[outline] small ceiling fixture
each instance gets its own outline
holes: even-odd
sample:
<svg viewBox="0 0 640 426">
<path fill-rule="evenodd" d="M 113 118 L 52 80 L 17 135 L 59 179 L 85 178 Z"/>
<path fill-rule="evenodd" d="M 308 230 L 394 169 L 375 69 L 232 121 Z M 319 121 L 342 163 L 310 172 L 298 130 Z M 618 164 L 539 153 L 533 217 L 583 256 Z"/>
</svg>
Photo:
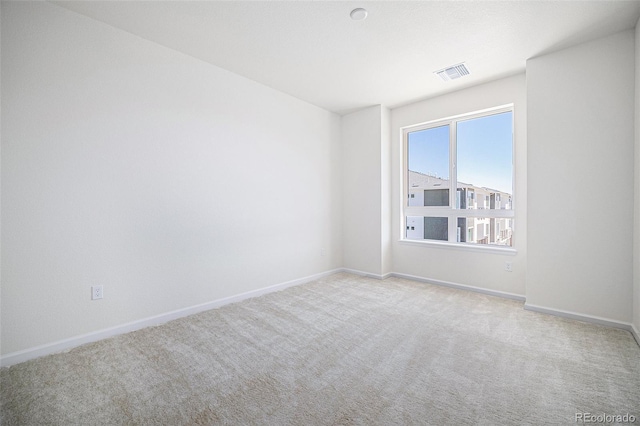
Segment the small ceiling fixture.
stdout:
<svg viewBox="0 0 640 426">
<path fill-rule="evenodd" d="M 454 80 L 452 79 L 457 79 L 470 74 L 470 72 L 464 63 L 460 63 L 435 72 L 434 73 L 441 77 L 445 81 Z"/>
<path fill-rule="evenodd" d="M 352 10 L 350 14 L 351 19 L 354 20 L 358 21 L 366 19 L 366 18 L 368 14 L 367 10 L 363 8 L 357 8 L 353 10 Z"/>
</svg>

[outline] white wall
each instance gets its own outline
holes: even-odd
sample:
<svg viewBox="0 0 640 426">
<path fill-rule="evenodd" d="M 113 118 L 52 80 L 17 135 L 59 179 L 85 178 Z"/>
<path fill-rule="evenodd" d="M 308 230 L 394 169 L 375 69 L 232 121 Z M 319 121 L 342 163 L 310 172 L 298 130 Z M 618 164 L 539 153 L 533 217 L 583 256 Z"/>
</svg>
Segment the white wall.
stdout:
<svg viewBox="0 0 640 426">
<path fill-rule="evenodd" d="M 392 208 L 392 247 L 393 271 L 426 279 L 443 281 L 523 296 L 525 292 L 525 281 L 527 241 L 526 148 L 526 110 L 525 75 L 521 74 L 391 110 Z M 518 251 L 515 256 L 464 250 L 459 248 L 435 248 L 414 243 L 399 242 L 401 235 L 401 205 L 403 198 L 399 191 L 402 177 L 402 143 L 401 128 L 411 125 L 502 105 L 514 103 L 515 163 L 516 172 L 515 185 L 515 211 L 514 248 Z M 504 271 L 505 261 L 513 262 L 513 272 Z"/>
<path fill-rule="evenodd" d="M 392 236 L 391 215 L 391 131 L 390 127 L 391 111 L 385 107 L 381 107 L 381 175 L 382 181 L 381 204 L 382 213 L 381 220 L 382 221 L 381 234 L 382 263 L 381 274 L 384 276 L 392 272 L 392 249 L 391 240 Z"/>
<path fill-rule="evenodd" d="M 342 266 L 341 239 L 341 170 L 340 117 L 231 73 L 46 2 L 2 2 L 2 14 L 2 354 L 9 353 L 330 270 Z M 90 301 L 90 285 L 104 285 L 104 300 Z"/>
<path fill-rule="evenodd" d="M 389 226 L 383 220 L 388 203 L 383 200 L 383 192 L 388 190 L 388 186 L 384 179 L 384 165 L 383 130 L 389 128 L 383 123 L 388 112 L 380 104 L 351 113 L 342 117 L 343 171 L 343 264 L 346 268 L 376 276 L 382 276 L 386 258 L 388 251 L 385 247 L 389 240 L 385 236 L 385 230 Z"/>
<path fill-rule="evenodd" d="M 634 167 L 635 175 L 634 232 L 634 248 L 633 252 L 634 274 L 633 298 L 634 302 L 633 309 L 633 324 L 635 328 L 636 335 L 640 336 L 640 20 L 638 20 L 635 30 L 635 144 Z"/>
<path fill-rule="evenodd" d="M 633 183 L 634 73 L 634 31 L 627 31 L 529 60 L 527 64 L 528 142 L 528 205 L 528 270 L 526 282 L 527 304 L 545 308 L 576 313 L 626 323 L 631 322 L 632 304 Z"/>
</svg>

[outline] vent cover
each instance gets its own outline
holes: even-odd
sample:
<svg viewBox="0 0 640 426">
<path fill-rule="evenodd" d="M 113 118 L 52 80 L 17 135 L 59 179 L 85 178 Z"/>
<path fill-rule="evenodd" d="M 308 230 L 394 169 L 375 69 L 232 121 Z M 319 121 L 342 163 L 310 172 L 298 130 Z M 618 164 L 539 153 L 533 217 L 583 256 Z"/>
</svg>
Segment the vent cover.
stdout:
<svg viewBox="0 0 640 426">
<path fill-rule="evenodd" d="M 459 78 L 470 74 L 469 70 L 464 63 L 459 63 L 461 64 L 454 65 L 438 71 L 433 72 L 442 78 L 442 80 L 447 81 Z"/>
</svg>

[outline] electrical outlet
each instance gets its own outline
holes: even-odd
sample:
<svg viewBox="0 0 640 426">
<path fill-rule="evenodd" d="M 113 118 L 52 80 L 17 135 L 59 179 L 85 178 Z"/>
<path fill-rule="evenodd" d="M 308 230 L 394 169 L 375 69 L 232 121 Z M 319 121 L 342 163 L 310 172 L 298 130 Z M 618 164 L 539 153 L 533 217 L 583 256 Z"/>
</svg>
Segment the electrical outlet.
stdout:
<svg viewBox="0 0 640 426">
<path fill-rule="evenodd" d="M 512 262 L 505 262 L 505 271 L 510 272 L 512 272 L 513 271 Z"/>
<path fill-rule="evenodd" d="M 102 299 L 103 297 L 103 286 L 101 285 L 96 285 L 98 286 L 93 286 L 91 287 L 92 291 L 92 300 Z"/>
</svg>

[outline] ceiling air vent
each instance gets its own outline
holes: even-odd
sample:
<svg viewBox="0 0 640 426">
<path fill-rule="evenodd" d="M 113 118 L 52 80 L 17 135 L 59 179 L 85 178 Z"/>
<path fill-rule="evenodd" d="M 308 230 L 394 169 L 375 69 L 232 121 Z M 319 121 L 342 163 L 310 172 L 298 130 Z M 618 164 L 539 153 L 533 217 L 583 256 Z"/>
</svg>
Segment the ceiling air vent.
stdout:
<svg viewBox="0 0 640 426">
<path fill-rule="evenodd" d="M 469 70 L 464 63 L 454 65 L 450 67 L 433 72 L 442 78 L 442 80 L 447 81 L 459 78 L 470 74 Z"/>
</svg>

